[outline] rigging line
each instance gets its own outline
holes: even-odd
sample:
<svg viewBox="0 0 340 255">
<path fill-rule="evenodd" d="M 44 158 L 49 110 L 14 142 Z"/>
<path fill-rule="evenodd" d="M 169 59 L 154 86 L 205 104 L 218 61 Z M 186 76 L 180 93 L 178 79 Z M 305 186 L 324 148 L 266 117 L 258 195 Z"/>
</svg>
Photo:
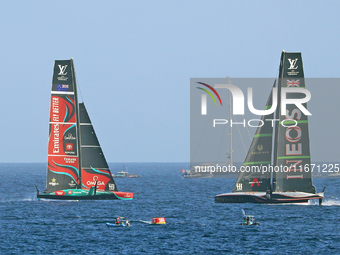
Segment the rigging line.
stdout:
<svg viewBox="0 0 340 255">
<path fill-rule="evenodd" d="M 84 102 L 81 90 L 80 85 L 77 79 L 76 78 L 76 83 L 79 90 L 79 92 L 82 104 Z"/>
<path fill-rule="evenodd" d="M 222 138 L 220 140 L 220 144 L 217 155 L 216 156 L 216 163 L 217 163 L 220 157 L 220 152 L 222 148 L 222 145 L 224 141 L 225 134 L 227 133 L 226 131 L 227 125 L 225 125 L 223 129 Z M 227 160 L 226 162 L 230 164 L 230 160 L 228 160 L 228 155 L 231 156 L 232 156 L 232 152 L 228 152 L 227 150 Z M 229 97 L 229 104 L 230 106 L 230 101 L 231 99 L 229 95 Z M 227 75 L 228 83 L 229 85 L 229 78 Z M 230 143 L 232 142 L 230 139 Z M 230 90 L 229 93 L 230 95 Z M 230 120 L 230 115 L 229 118 Z"/>
<path fill-rule="evenodd" d="M 80 86 L 78 82 L 78 81 L 75 68 L 74 67 L 73 65 L 74 76 L 75 86 L 77 86 L 77 89 L 79 89 L 80 95 L 82 102 L 84 102 L 81 91 Z"/>
<path fill-rule="evenodd" d="M 199 148 L 202 141 L 202 139 L 204 135 L 206 132 L 207 127 L 210 122 L 211 124 L 210 120 L 212 119 L 215 108 L 215 107 L 214 105 L 212 112 L 213 113 L 209 116 L 211 116 L 207 122 L 204 129 L 203 134 L 202 134 L 199 142 L 196 148 L 195 152 L 193 156 L 193 160 L 195 158 L 198 148 Z"/>
<path fill-rule="evenodd" d="M 274 77 L 279 77 L 280 68 L 280 64 L 277 70 L 276 76 Z M 281 63 L 281 62 L 280 61 L 280 63 Z M 275 79 L 276 81 L 276 78 Z"/>
<path fill-rule="evenodd" d="M 249 136 L 250 142 L 252 141 L 252 137 L 251 137 L 249 129 L 247 125 L 246 124 L 246 128 Z M 243 119 L 244 123 L 245 122 L 245 118 L 244 115 L 242 115 Z"/>
<path fill-rule="evenodd" d="M 242 143 L 245 153 L 247 153 L 247 152 L 242 136 L 240 130 L 239 125 L 237 125 L 238 130 Z M 235 115 L 234 116 L 235 124 L 237 121 Z"/>
<path fill-rule="evenodd" d="M 222 147 L 223 141 L 224 143 L 224 139 L 226 132 L 225 133 L 226 129 L 226 126 L 228 125 L 225 125 L 223 129 L 223 134 L 221 139 L 220 140 L 220 144 L 218 152 L 220 152 Z M 217 153 L 216 159 L 216 163 L 218 162 L 220 155 L 220 153 Z"/>
</svg>

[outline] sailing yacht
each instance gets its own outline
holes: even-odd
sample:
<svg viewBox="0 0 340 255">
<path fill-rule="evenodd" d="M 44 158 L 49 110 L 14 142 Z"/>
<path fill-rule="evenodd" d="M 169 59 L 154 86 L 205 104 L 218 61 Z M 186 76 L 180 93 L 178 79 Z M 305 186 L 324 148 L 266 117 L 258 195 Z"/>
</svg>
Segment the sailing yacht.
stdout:
<svg viewBox="0 0 340 255">
<path fill-rule="evenodd" d="M 112 199 L 129 200 L 133 199 L 133 193 L 127 192 L 119 192 L 114 181 L 93 127 L 84 103 L 78 103 L 77 88 L 73 58 L 69 60 L 55 60 L 52 84 L 49 127 L 48 158 L 46 186 L 46 190 L 41 194 L 37 187 L 37 198 L 71 200 L 91 200 Z"/>
<path fill-rule="evenodd" d="M 324 196 L 324 190 L 318 194 L 312 182 L 312 172 L 307 170 L 311 164 L 311 159 L 308 126 L 308 117 L 295 104 L 288 104 L 287 109 L 285 114 L 281 115 L 281 90 L 285 87 L 290 87 L 296 91 L 287 95 L 287 98 L 294 99 L 302 98 L 298 88 L 305 88 L 305 83 L 301 53 L 288 53 L 283 51 L 281 57 L 278 82 L 276 95 L 278 104 L 276 111 L 271 114 L 262 116 L 261 123 L 257 129 L 235 185 L 231 193 L 220 194 L 215 196 L 215 203 L 305 203 L 312 199 L 319 199 L 320 205 Z M 265 110 L 272 107 L 273 94 L 272 92 L 268 99 Z M 278 119 L 273 128 L 272 121 L 273 119 Z M 307 109 L 307 105 L 305 102 L 303 105 Z M 277 87 L 275 81 L 273 88 Z"/>
</svg>

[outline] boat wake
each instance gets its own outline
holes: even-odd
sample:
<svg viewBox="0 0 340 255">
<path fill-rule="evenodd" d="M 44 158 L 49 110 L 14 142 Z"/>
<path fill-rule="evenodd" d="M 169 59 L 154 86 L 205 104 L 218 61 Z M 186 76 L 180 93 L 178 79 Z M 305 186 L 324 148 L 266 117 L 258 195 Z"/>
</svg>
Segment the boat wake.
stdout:
<svg viewBox="0 0 340 255">
<path fill-rule="evenodd" d="M 30 194 L 27 195 L 27 196 L 23 198 L 24 197 L 14 197 L 16 196 L 11 197 L 1 198 L 0 202 L 16 202 L 37 201 L 36 194 L 34 193 Z"/>
<path fill-rule="evenodd" d="M 336 199 L 323 199 L 322 204 L 322 206 L 340 206 L 340 200 Z M 309 200 L 311 201 L 307 204 L 310 205 L 319 205 L 319 201 L 316 199 L 314 200 Z"/>
<path fill-rule="evenodd" d="M 139 222 L 146 224 L 152 224 L 152 221 L 147 221 L 139 220 Z"/>
</svg>

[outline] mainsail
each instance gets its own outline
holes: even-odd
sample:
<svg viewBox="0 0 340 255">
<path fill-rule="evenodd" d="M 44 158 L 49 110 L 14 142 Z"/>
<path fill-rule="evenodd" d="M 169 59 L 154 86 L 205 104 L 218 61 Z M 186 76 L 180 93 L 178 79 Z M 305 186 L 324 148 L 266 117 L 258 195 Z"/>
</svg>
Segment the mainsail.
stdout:
<svg viewBox="0 0 340 255">
<path fill-rule="evenodd" d="M 271 175 L 269 171 L 262 172 L 262 166 L 266 167 L 271 164 L 272 146 L 273 131 L 272 122 L 267 120 L 273 120 L 274 113 L 267 115 L 263 115 L 260 122 L 253 139 L 242 167 L 242 171 L 239 175 L 235 185 L 232 192 L 240 192 L 261 191 L 265 191 L 269 189 L 271 184 Z M 269 110 L 272 106 L 272 93 L 271 93 L 266 104 L 265 110 Z"/>
<path fill-rule="evenodd" d="M 55 61 L 52 85 L 50 113 L 49 130 L 48 155 L 47 177 L 46 192 L 51 192 L 63 189 L 74 189 L 79 188 L 80 184 L 79 159 L 79 146 L 78 127 L 77 123 L 78 119 L 78 115 L 77 88 L 75 82 L 73 62 L 72 60 L 67 60 L 63 61 Z"/>
<path fill-rule="evenodd" d="M 308 117 L 294 104 L 287 104 L 286 114 L 281 115 L 281 107 L 277 107 L 277 118 L 280 119 L 280 125 L 277 125 L 277 133 L 275 141 L 276 148 L 276 152 L 274 156 L 274 165 L 286 170 L 274 172 L 274 178 L 273 180 L 274 186 L 273 190 L 279 192 L 291 192 L 298 191 L 310 193 L 317 193 L 312 183 L 312 173 L 310 169 L 311 163 L 308 123 Z M 305 83 L 301 53 L 289 53 L 283 52 L 281 56 L 278 91 L 278 95 L 281 95 L 282 89 L 288 87 L 296 90 L 298 93 L 287 93 L 287 99 L 299 99 L 304 98 L 304 94 L 298 92 L 300 88 L 305 88 Z M 279 96 L 278 101 L 278 106 L 282 105 Z M 307 110 L 307 105 L 305 102 L 303 105 Z"/>
</svg>

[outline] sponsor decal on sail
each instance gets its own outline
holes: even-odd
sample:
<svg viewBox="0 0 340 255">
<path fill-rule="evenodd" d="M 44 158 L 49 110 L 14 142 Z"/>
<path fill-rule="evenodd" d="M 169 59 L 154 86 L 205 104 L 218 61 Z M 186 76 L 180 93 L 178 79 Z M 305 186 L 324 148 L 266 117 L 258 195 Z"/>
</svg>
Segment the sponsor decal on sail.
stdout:
<svg viewBox="0 0 340 255">
<path fill-rule="evenodd" d="M 71 143 L 66 143 L 66 150 L 73 150 L 73 144 Z"/>
<path fill-rule="evenodd" d="M 54 186 L 56 186 L 60 184 L 56 182 L 58 181 L 54 178 L 53 179 L 52 177 L 51 182 L 49 182 L 49 185 Z"/>
<path fill-rule="evenodd" d="M 268 154 L 271 152 L 267 151 L 263 151 L 264 147 L 262 144 L 258 144 L 260 145 L 257 145 L 256 149 L 258 150 L 256 151 L 252 151 L 251 154 L 253 155 L 264 154 Z"/>
<path fill-rule="evenodd" d="M 288 79 L 287 82 L 287 87 L 300 87 L 300 80 L 298 79 Z"/>
<path fill-rule="evenodd" d="M 250 183 L 252 188 L 255 184 L 258 186 L 260 186 L 260 183 L 262 183 L 262 181 L 258 181 L 258 180 L 259 179 L 255 178 L 251 181 L 253 182 L 249 182 L 249 185 Z"/>
<path fill-rule="evenodd" d="M 57 91 L 69 91 L 69 85 L 67 84 L 58 84 L 56 85 Z"/>
<path fill-rule="evenodd" d="M 67 157 L 64 158 L 65 164 L 75 164 L 77 160 L 77 158 L 65 158 Z"/>
<path fill-rule="evenodd" d="M 71 187 L 75 187 L 76 185 L 76 184 L 73 180 L 69 183 L 67 184 Z"/>
<path fill-rule="evenodd" d="M 293 59 L 293 60 L 289 58 L 288 59 L 290 66 L 288 69 L 296 69 L 299 67 L 297 66 L 296 66 L 298 59 L 298 58 Z"/>
<path fill-rule="evenodd" d="M 59 153 L 59 124 L 54 124 L 53 127 L 53 153 Z"/>
<path fill-rule="evenodd" d="M 65 194 L 65 192 L 63 191 L 56 191 L 55 194 L 59 196 L 64 196 Z"/>
<path fill-rule="evenodd" d="M 59 97 L 52 97 L 51 111 L 52 113 L 52 121 L 55 122 L 59 122 Z"/>
<path fill-rule="evenodd" d="M 236 184 L 237 190 L 237 191 L 241 191 L 242 189 L 242 183 L 238 183 Z"/>
<path fill-rule="evenodd" d="M 59 71 L 57 79 L 61 81 L 67 81 L 68 79 L 69 78 L 64 75 L 67 75 L 66 69 L 68 65 L 58 65 L 59 69 Z"/>
<path fill-rule="evenodd" d="M 297 64 L 298 58 L 292 59 L 289 58 L 288 60 L 290 65 L 291 66 L 287 69 L 290 70 L 286 73 L 289 75 L 298 75 L 299 73 L 299 72 L 295 70 L 298 68 Z"/>
<path fill-rule="evenodd" d="M 70 133 L 68 133 L 67 136 L 64 136 L 64 140 L 74 140 L 77 138 L 75 137 Z"/>
<path fill-rule="evenodd" d="M 105 185 L 105 182 L 98 180 L 99 179 L 98 176 L 93 176 L 93 181 L 88 181 L 85 183 L 89 186 L 95 186 L 96 184 L 97 181 L 97 186 L 100 186 Z"/>
<path fill-rule="evenodd" d="M 58 65 L 60 71 L 59 71 L 58 75 L 66 75 L 67 74 L 66 69 L 68 65 Z"/>
</svg>

